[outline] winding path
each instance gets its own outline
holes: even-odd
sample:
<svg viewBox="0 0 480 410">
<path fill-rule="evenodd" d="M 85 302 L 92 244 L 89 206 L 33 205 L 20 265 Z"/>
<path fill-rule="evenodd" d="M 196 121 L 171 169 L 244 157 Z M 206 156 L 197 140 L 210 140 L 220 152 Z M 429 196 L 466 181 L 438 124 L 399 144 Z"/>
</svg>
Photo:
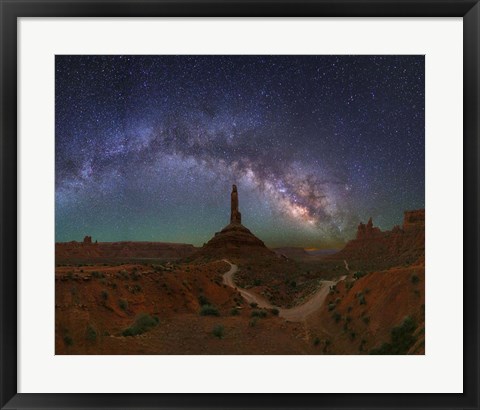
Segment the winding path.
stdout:
<svg viewBox="0 0 480 410">
<path fill-rule="evenodd" d="M 238 267 L 225 259 L 223 261 L 230 265 L 230 270 L 223 275 L 223 280 L 224 284 L 237 290 L 248 303 L 257 303 L 258 307 L 267 309 L 276 308 L 279 310 L 279 316 L 289 321 L 296 322 L 302 322 L 311 314 L 319 309 L 323 304 L 329 292 L 329 287 L 344 279 L 347 276 L 343 276 L 337 281 L 322 281 L 321 286 L 316 293 L 303 304 L 289 309 L 285 309 L 272 305 L 264 298 L 252 292 L 240 287 L 236 286 L 234 280 L 234 274 L 238 271 Z"/>
</svg>

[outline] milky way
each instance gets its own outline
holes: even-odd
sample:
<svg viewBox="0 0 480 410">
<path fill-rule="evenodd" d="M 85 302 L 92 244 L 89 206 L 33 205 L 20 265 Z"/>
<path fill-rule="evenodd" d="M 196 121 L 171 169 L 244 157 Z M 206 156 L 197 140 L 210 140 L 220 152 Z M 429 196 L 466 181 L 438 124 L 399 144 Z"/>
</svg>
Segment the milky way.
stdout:
<svg viewBox="0 0 480 410">
<path fill-rule="evenodd" d="M 339 245 L 353 236 L 358 223 L 372 216 L 376 225 L 386 230 L 401 222 L 404 210 L 424 207 L 425 128 L 424 123 L 424 56 L 56 56 L 56 241 L 80 240 L 87 234 L 100 241 L 139 240 L 201 244 L 229 222 L 229 195 L 232 183 L 238 185 L 243 223 L 270 246 L 330 247 Z"/>
</svg>

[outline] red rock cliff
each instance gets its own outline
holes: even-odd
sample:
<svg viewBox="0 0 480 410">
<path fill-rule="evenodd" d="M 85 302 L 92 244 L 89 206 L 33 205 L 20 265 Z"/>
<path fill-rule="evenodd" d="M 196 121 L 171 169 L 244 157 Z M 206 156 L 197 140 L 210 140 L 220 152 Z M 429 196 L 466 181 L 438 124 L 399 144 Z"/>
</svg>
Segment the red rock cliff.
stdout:
<svg viewBox="0 0 480 410">
<path fill-rule="evenodd" d="M 360 223 L 357 230 L 356 238 L 348 242 L 344 248 L 339 252 L 331 256 L 326 257 L 325 259 L 336 260 L 346 260 L 352 269 L 359 270 L 369 270 L 386 269 L 396 266 L 406 266 L 418 263 L 424 263 L 425 247 L 425 210 L 416 210 L 404 212 L 404 219 L 402 227 L 396 225 L 392 230 L 383 232 L 377 227 L 372 226 L 374 225 L 371 217 L 367 224 Z"/>
</svg>

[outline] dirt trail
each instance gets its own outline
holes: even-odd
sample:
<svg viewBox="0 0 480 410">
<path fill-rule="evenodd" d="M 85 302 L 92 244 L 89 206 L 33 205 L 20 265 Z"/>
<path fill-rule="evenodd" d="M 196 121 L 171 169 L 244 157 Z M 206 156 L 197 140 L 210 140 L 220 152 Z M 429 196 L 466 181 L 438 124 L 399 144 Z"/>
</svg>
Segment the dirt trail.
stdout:
<svg viewBox="0 0 480 410">
<path fill-rule="evenodd" d="M 271 308 L 277 308 L 279 311 L 279 316 L 291 322 L 302 322 L 311 314 L 320 308 L 323 304 L 328 294 L 330 286 L 334 285 L 339 281 L 343 280 L 346 276 L 342 276 L 338 281 L 322 281 L 319 290 L 309 299 L 301 305 L 289 309 L 285 309 L 272 305 L 264 298 L 250 291 L 236 286 L 233 278 L 235 273 L 238 271 L 238 266 L 231 263 L 227 260 L 223 260 L 230 265 L 230 270 L 223 275 L 223 282 L 227 285 L 237 290 L 248 303 L 257 303 L 258 307 L 270 309 Z"/>
</svg>

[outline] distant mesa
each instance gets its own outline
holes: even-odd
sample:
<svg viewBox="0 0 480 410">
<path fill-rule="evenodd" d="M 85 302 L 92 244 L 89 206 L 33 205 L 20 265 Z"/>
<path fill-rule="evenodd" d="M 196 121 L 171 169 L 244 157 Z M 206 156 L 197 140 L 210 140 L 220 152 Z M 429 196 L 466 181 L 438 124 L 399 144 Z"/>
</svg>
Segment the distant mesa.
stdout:
<svg viewBox="0 0 480 410">
<path fill-rule="evenodd" d="M 135 242 L 131 241 L 113 242 L 94 242 L 90 236 L 86 236 L 82 242 L 73 241 L 55 244 L 55 251 L 56 263 L 85 263 L 118 260 L 122 260 L 141 259 L 146 258 L 150 259 L 154 258 L 173 259 L 186 257 L 194 253 L 197 248 L 190 244 L 155 242 Z"/>
<path fill-rule="evenodd" d="M 275 256 L 274 252 L 268 249 L 263 242 L 241 223 L 241 214 L 239 210 L 239 199 L 237 186 L 233 184 L 231 195 L 231 207 L 230 224 L 223 228 L 220 232 L 216 232 L 213 238 L 208 241 L 199 252 L 200 255 L 221 255 L 244 256 L 261 253 L 266 255 Z"/>
</svg>

